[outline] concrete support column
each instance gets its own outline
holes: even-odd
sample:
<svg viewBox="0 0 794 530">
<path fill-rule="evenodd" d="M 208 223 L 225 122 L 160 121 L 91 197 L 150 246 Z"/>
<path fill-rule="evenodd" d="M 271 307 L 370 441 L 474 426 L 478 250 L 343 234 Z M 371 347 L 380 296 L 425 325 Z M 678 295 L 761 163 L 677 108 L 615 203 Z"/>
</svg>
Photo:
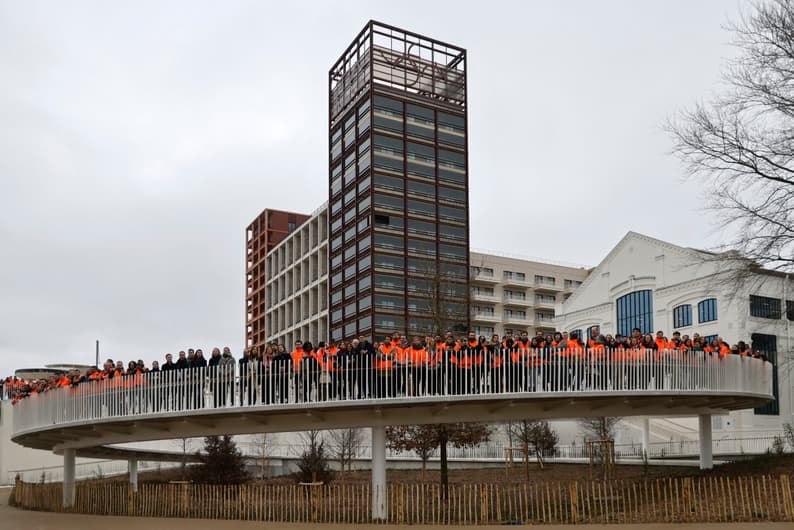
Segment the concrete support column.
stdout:
<svg viewBox="0 0 794 530">
<path fill-rule="evenodd" d="M 75 463 L 76 453 L 75 449 L 64 449 L 63 454 L 64 461 L 63 484 L 63 508 L 69 508 L 73 507 L 75 500 Z"/>
<path fill-rule="evenodd" d="M 129 480 L 132 492 L 137 494 L 138 488 L 138 463 L 137 459 L 128 459 L 128 464 Z"/>
<path fill-rule="evenodd" d="M 700 414 L 698 418 L 700 454 L 700 469 L 713 469 L 712 441 L 712 434 L 711 415 L 707 414 Z"/>
<path fill-rule="evenodd" d="M 650 429 L 650 418 L 644 417 L 642 420 L 642 449 L 644 458 L 649 458 Z"/>
<path fill-rule="evenodd" d="M 385 521 L 387 518 L 386 495 L 386 444 L 385 427 L 381 426 L 375 426 L 371 428 L 372 440 L 372 517 L 373 521 Z"/>
</svg>

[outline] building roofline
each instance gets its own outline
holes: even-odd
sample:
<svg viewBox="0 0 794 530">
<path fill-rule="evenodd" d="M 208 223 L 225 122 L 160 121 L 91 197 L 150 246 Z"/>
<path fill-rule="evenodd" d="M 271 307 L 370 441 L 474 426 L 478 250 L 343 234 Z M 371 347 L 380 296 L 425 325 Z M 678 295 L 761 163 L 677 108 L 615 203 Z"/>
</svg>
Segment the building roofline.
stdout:
<svg viewBox="0 0 794 530">
<path fill-rule="evenodd" d="M 248 223 L 247 228 L 249 228 L 260 218 L 267 212 L 276 213 L 281 213 L 289 215 L 294 215 L 306 217 L 308 219 L 314 214 L 307 214 L 299 212 L 292 211 L 282 210 L 271 208 L 265 208 L 250 222 Z"/>
</svg>

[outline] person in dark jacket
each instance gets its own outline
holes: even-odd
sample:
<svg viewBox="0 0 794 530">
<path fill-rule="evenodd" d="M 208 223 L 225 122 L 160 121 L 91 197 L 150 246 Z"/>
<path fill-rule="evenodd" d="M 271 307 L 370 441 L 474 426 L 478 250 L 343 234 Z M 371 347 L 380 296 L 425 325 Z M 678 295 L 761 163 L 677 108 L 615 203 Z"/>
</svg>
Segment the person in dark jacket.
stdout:
<svg viewBox="0 0 794 530">
<path fill-rule="evenodd" d="M 280 403 L 287 403 L 289 395 L 289 381 L 290 367 L 292 363 L 292 356 L 286 350 L 283 345 L 279 345 L 277 351 L 272 360 L 271 369 L 272 370 L 271 377 L 275 387 L 274 393 Z"/>
<path fill-rule="evenodd" d="M 187 382 L 188 402 L 192 404 L 193 408 L 204 408 L 204 397 L 206 369 L 208 365 L 207 360 L 204 358 L 202 349 L 197 349 L 190 364 L 190 373 L 186 375 Z"/>
<path fill-rule="evenodd" d="M 369 341 L 367 337 L 362 335 L 354 351 L 354 361 L 356 373 L 357 395 L 357 399 L 373 398 L 375 393 L 374 385 L 376 375 L 374 365 L 376 350 L 373 344 Z M 351 398 L 352 396 L 352 387 L 351 389 Z"/>
<path fill-rule="evenodd" d="M 303 390 L 302 395 L 304 403 L 308 402 L 313 388 L 318 390 L 318 400 L 319 398 L 319 382 L 320 368 L 315 355 L 313 344 L 307 341 L 302 343 L 303 355 L 300 372 L 302 377 L 302 384 Z"/>
<path fill-rule="evenodd" d="M 238 362 L 240 389 L 240 405 L 242 406 L 246 404 L 251 405 L 253 402 L 254 383 L 251 379 L 252 374 L 249 372 L 250 350 L 245 348 L 241 357 Z"/>
<path fill-rule="evenodd" d="M 348 342 L 343 341 L 339 343 L 339 351 L 336 352 L 336 369 L 337 376 L 336 381 L 337 387 L 337 391 L 336 395 L 341 399 L 352 399 L 358 375 L 356 368 L 356 355 L 353 349 L 353 345 Z"/>
</svg>

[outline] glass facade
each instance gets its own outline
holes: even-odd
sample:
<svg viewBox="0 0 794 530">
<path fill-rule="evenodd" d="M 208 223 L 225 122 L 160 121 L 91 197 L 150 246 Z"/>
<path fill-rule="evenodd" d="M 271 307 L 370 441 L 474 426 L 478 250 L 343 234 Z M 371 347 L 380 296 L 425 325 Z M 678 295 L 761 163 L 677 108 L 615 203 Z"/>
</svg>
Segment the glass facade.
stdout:
<svg viewBox="0 0 794 530">
<path fill-rule="evenodd" d="M 374 304 L 347 309 L 330 326 L 333 339 L 350 339 L 361 334 L 376 339 L 396 331 L 402 333 L 440 333 L 449 329 L 461 332 L 468 328 L 469 305 L 468 278 L 468 181 L 465 90 L 465 51 L 371 21 L 330 71 L 329 171 L 330 237 L 329 261 L 332 280 L 329 291 L 332 316 L 355 299 L 374 296 Z M 423 88 L 421 81 L 407 81 L 406 63 L 432 65 L 432 84 Z M 389 75 L 380 61 L 389 55 Z M 449 92 L 438 90 L 447 85 Z"/>
<path fill-rule="evenodd" d="M 616 317 L 617 321 L 617 333 L 623 335 L 630 336 L 633 328 L 639 328 L 642 333 L 653 333 L 653 297 L 652 290 L 640 290 L 628 294 L 617 299 L 616 304 L 617 313 Z"/>
</svg>

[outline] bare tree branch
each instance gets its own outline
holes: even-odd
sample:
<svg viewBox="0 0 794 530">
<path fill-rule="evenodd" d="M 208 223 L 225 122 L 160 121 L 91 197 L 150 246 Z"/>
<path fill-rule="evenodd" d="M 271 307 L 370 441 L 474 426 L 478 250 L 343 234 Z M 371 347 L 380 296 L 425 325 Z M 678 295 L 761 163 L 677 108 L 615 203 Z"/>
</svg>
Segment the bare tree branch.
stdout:
<svg viewBox="0 0 794 530">
<path fill-rule="evenodd" d="M 773 0 L 756 4 L 753 11 L 727 27 L 735 34 L 734 44 L 740 51 L 739 57 L 727 65 L 723 76 L 727 86 L 723 93 L 706 104 L 700 104 L 668 121 L 666 127 L 674 141 L 673 152 L 684 162 L 689 178 L 704 182 L 709 190 L 705 206 L 714 214 L 713 220 L 722 231 L 723 243 L 718 250 L 733 249 L 735 253 L 710 255 L 703 253 L 704 260 L 719 262 L 737 279 L 762 267 L 782 271 L 794 271 L 794 3 L 790 0 Z"/>
</svg>

